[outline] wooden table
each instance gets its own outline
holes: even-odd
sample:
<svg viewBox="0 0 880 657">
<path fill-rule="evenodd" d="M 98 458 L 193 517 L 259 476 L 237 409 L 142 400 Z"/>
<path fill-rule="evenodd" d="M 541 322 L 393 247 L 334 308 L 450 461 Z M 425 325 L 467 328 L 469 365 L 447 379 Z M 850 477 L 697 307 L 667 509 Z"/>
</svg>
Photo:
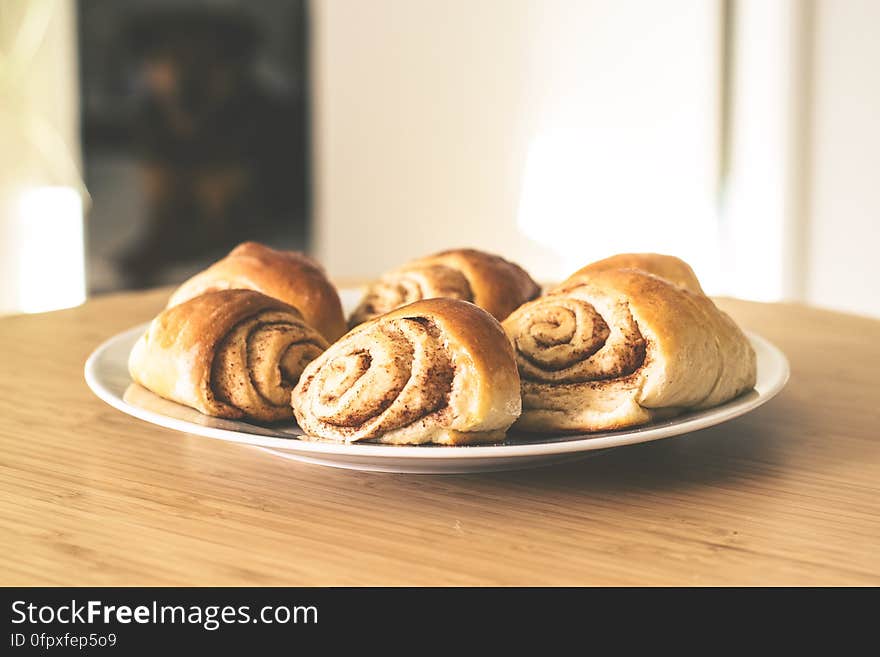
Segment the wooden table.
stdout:
<svg viewBox="0 0 880 657">
<path fill-rule="evenodd" d="M 161 585 L 594 584 L 598 585 L 823 584 L 880 584 L 880 322 L 797 306 L 720 301 L 742 325 L 768 337 L 788 353 L 793 375 L 785 391 L 765 407 L 733 422 L 684 437 L 615 450 L 572 464 L 529 471 L 460 476 L 389 475 L 345 471 L 287 461 L 248 447 L 180 434 L 132 419 L 93 397 L 83 381 L 82 366 L 91 349 L 114 333 L 148 319 L 163 305 L 167 290 L 100 297 L 72 310 L 0 320 L 0 585 Z"/>
</svg>

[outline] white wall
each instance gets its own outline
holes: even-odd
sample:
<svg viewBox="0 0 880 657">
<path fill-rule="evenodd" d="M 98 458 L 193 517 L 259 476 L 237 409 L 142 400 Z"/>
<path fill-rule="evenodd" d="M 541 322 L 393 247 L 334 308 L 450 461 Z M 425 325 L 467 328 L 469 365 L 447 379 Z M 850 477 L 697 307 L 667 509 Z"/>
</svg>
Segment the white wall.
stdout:
<svg viewBox="0 0 880 657">
<path fill-rule="evenodd" d="M 872 0 L 818 0 L 816 4 L 813 62 L 814 72 L 813 87 L 810 215 L 808 236 L 806 300 L 811 303 L 880 317 L 880 37 L 880 3 Z"/>
<path fill-rule="evenodd" d="M 692 262 L 710 291 L 766 300 L 791 299 L 880 317 L 880 57 L 880 2 L 869 0 L 735 0 L 732 45 L 727 168 L 721 172 L 721 3 L 717 1 L 505 0 L 316 0 L 314 4 L 318 253 L 335 275 L 374 275 L 413 256 L 452 246 L 471 245 L 507 254 L 544 279 L 555 279 L 587 261 L 617 251 L 645 249 L 675 253 Z M 716 185 L 721 177 L 725 182 L 720 199 Z"/>
<path fill-rule="evenodd" d="M 717 169 L 720 2 L 700 0 L 668 0 L 662 3 L 601 0 L 317 0 L 313 4 L 316 166 L 316 252 L 335 275 L 373 275 L 410 258 L 446 247 L 472 245 L 505 254 L 529 267 L 537 278 L 556 278 L 595 258 L 620 250 L 648 248 L 681 253 L 711 280 L 718 262 L 715 208 Z"/>
</svg>

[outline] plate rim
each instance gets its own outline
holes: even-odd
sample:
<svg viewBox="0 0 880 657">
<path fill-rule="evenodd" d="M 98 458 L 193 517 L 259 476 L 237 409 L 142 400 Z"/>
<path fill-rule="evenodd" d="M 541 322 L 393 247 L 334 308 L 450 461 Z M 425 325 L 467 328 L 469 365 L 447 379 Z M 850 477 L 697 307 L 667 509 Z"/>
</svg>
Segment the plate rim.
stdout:
<svg viewBox="0 0 880 657">
<path fill-rule="evenodd" d="M 732 420 L 758 408 L 779 394 L 790 378 L 790 364 L 784 353 L 774 344 L 759 334 L 743 330 L 748 339 L 772 355 L 778 366 L 779 373 L 764 391 L 753 389 L 758 395 L 749 398 L 739 397 L 718 406 L 674 419 L 659 426 L 648 425 L 619 431 L 594 434 L 573 434 L 570 439 L 508 445 L 462 445 L 458 446 L 406 445 L 325 442 L 268 436 L 197 424 L 138 407 L 128 402 L 107 387 L 95 370 L 109 349 L 130 340 L 132 344 L 146 329 L 150 322 L 145 322 L 114 335 L 103 341 L 89 356 L 84 365 L 84 378 L 92 393 L 113 408 L 145 422 L 183 433 L 259 447 L 315 455 L 431 460 L 437 461 L 455 459 L 489 459 L 548 456 L 582 452 L 638 444 L 687 434 Z"/>
</svg>

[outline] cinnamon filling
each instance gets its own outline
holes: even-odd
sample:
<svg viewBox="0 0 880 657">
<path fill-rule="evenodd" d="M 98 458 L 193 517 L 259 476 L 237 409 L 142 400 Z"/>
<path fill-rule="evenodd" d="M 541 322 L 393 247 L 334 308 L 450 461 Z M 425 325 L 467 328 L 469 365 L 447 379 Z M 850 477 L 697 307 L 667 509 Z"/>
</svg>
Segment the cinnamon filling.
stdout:
<svg viewBox="0 0 880 657">
<path fill-rule="evenodd" d="M 428 298 L 453 298 L 473 302 L 474 295 L 469 282 L 462 272 L 444 265 L 428 265 L 399 270 L 386 275 L 371 288 L 362 302 L 352 315 L 350 325 L 356 325 L 374 317 L 388 312 L 404 305 Z"/>
<path fill-rule="evenodd" d="M 647 355 L 646 343 L 628 309 L 622 306 L 613 309 L 613 318 L 606 319 L 589 303 L 579 298 L 550 297 L 543 303 L 539 303 L 519 320 L 517 333 L 514 339 L 521 376 L 524 380 L 551 383 L 579 383 L 616 379 L 630 375 L 642 366 Z"/>
<path fill-rule="evenodd" d="M 320 422 L 333 427 L 333 431 L 344 437 L 357 433 L 369 438 L 406 426 L 442 409 L 447 405 L 455 374 L 454 366 L 442 342 L 439 330 L 432 321 L 421 317 L 400 319 L 356 334 L 337 347 L 338 353 L 334 353 L 301 389 L 309 398 L 313 413 Z"/>
<path fill-rule="evenodd" d="M 252 317 L 236 325 L 223 340 L 217 348 L 212 366 L 211 388 L 216 398 L 252 416 L 269 416 L 273 419 L 282 419 L 291 415 L 288 411 L 290 392 L 308 363 L 322 353 L 323 349 L 320 339 L 306 326 L 286 321 L 276 313 L 270 313 L 268 317 Z"/>
</svg>

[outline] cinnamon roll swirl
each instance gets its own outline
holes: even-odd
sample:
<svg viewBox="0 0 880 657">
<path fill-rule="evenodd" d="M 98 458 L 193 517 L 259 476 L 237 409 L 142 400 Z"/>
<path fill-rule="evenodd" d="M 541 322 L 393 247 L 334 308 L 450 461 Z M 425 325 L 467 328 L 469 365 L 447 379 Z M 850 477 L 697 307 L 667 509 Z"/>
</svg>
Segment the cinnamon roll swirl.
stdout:
<svg viewBox="0 0 880 657">
<path fill-rule="evenodd" d="M 205 414 L 225 418 L 248 418 L 263 422 L 291 419 L 290 393 L 307 364 L 325 350 L 328 344 L 321 335 L 307 324 L 297 310 L 282 302 L 251 290 L 223 290 L 203 294 L 164 311 L 156 318 L 135 345 L 129 357 L 129 370 L 134 381 L 163 397 L 194 408 Z"/>
<path fill-rule="evenodd" d="M 358 326 L 307 366 L 291 397 L 298 425 L 313 438 L 348 442 L 364 441 L 417 444 L 425 443 L 456 444 L 500 441 L 521 411 L 519 379 L 512 349 L 499 323 L 487 312 L 468 302 L 450 299 L 432 299 L 413 303 Z"/>
<path fill-rule="evenodd" d="M 368 290 L 364 298 L 350 317 L 349 325 L 354 326 L 406 304 L 429 298 L 451 298 L 473 302 L 501 321 L 522 303 L 536 297 L 541 289 L 521 267 L 498 256 L 471 249 L 460 249 L 447 251 L 413 261 L 386 274 Z"/>
<path fill-rule="evenodd" d="M 255 242 L 245 242 L 236 247 L 225 257 L 183 283 L 172 295 L 167 306 L 172 307 L 206 292 L 227 289 L 251 289 L 280 300 L 300 311 L 307 323 L 320 333 L 329 341 L 335 340 L 345 332 L 346 326 L 341 304 L 337 291 L 327 277 L 321 265 L 311 258 L 299 252 L 277 250 Z"/>
<path fill-rule="evenodd" d="M 503 324 L 513 344 L 522 381 L 523 412 L 515 427 L 528 431 L 603 431 L 638 425 L 669 417 L 688 409 L 705 408 L 725 402 L 755 385 L 756 361 L 753 349 L 740 329 L 704 294 L 691 292 L 660 277 L 635 269 L 608 269 L 570 280 L 550 293 L 517 309 Z"/>
</svg>

